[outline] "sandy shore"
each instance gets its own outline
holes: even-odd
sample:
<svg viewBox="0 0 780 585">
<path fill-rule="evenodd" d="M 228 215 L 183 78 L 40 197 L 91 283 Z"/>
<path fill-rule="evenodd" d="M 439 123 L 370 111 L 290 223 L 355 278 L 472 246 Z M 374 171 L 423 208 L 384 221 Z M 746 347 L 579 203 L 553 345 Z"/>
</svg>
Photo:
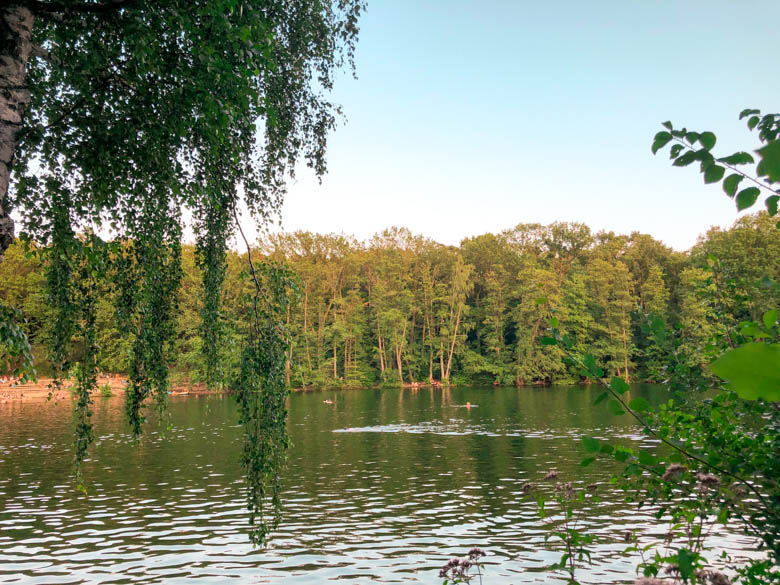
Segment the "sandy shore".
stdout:
<svg viewBox="0 0 780 585">
<path fill-rule="evenodd" d="M 52 382 L 52 378 L 39 378 L 37 381 L 19 385 L 11 382 L 0 383 L 0 404 L 13 401 L 43 401 L 48 399 L 52 390 L 49 386 Z M 93 396 L 101 396 L 101 387 L 110 386 L 113 395 L 123 395 L 126 384 L 126 378 L 119 376 L 101 376 L 98 380 L 98 390 L 94 391 Z M 170 395 L 203 394 L 213 393 L 205 388 L 204 384 L 195 384 L 191 385 L 181 384 L 173 387 Z M 73 384 L 73 380 L 63 381 L 62 388 L 52 393 L 52 399 L 57 402 L 70 398 L 69 391 Z"/>
</svg>

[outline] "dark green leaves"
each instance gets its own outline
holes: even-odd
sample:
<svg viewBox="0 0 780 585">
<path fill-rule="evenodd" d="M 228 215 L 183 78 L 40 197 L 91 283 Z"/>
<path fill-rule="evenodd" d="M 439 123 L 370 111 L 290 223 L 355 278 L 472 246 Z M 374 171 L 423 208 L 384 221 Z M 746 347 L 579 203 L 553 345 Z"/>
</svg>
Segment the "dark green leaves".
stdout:
<svg viewBox="0 0 780 585">
<path fill-rule="evenodd" d="M 780 141 L 774 141 L 766 146 L 756 151 L 761 158 L 759 174 L 766 176 L 772 182 L 780 182 Z"/>
<path fill-rule="evenodd" d="M 745 152 L 738 152 L 729 156 L 717 159 L 720 162 L 731 165 L 751 164 L 755 162 L 754 158 L 749 153 Z"/>
<path fill-rule="evenodd" d="M 710 132 L 703 132 L 699 137 L 699 142 L 705 149 L 710 150 L 715 146 L 716 142 L 716 137 L 714 133 Z"/>
<path fill-rule="evenodd" d="M 728 382 L 741 398 L 748 400 L 755 400 L 761 398 L 770 401 L 780 401 L 780 344 L 768 344 L 757 342 L 751 342 L 726 352 L 712 364 L 711 368 L 714 373 Z"/>
<path fill-rule="evenodd" d="M 730 175 L 724 180 L 723 185 L 723 189 L 726 194 L 733 198 L 735 195 L 739 184 L 744 177 L 743 175 L 736 173 Z"/>
<path fill-rule="evenodd" d="M 630 389 L 629 385 L 620 377 L 614 376 L 610 382 L 610 387 L 613 391 L 619 395 L 622 395 Z"/>
<path fill-rule="evenodd" d="M 677 558 L 677 567 L 684 583 L 691 581 L 694 574 L 694 564 L 699 555 L 686 549 L 682 549 L 678 551 Z"/>
<path fill-rule="evenodd" d="M 672 136 L 669 132 L 661 131 L 656 134 L 651 148 L 653 154 L 655 154 L 662 148 L 670 141 L 672 140 Z"/>
<path fill-rule="evenodd" d="M 737 210 L 741 211 L 750 207 L 755 203 L 760 193 L 759 187 L 749 187 L 739 192 L 736 197 Z"/>
<path fill-rule="evenodd" d="M 624 415 L 625 411 L 623 407 L 618 400 L 612 399 L 607 403 L 607 407 L 610 413 L 617 416 Z"/>
<path fill-rule="evenodd" d="M 638 397 L 631 400 L 628 405 L 633 411 L 638 412 L 643 412 L 649 409 L 649 404 L 645 398 Z"/>
<path fill-rule="evenodd" d="M 586 373 L 585 375 L 590 377 L 599 378 L 603 375 L 603 370 L 597 366 L 594 357 L 590 354 L 586 354 L 583 358 L 583 362 L 586 368 Z"/>
<path fill-rule="evenodd" d="M 697 159 L 695 151 L 689 150 L 684 153 L 680 156 L 675 159 L 673 163 L 674 166 L 681 166 L 679 167 L 687 166 L 694 162 Z"/>
<path fill-rule="evenodd" d="M 595 438 L 591 437 L 584 437 L 582 441 L 586 452 L 591 453 L 595 453 L 600 451 L 600 447 L 601 445 L 599 440 Z"/>
<path fill-rule="evenodd" d="M 778 201 L 780 200 L 780 196 L 776 195 L 768 196 L 765 202 L 768 212 L 770 216 L 775 216 L 778 212 Z"/>
<path fill-rule="evenodd" d="M 718 182 L 723 178 L 725 172 L 725 168 L 721 166 L 715 164 L 708 166 L 704 172 L 704 182 L 708 184 Z"/>
</svg>

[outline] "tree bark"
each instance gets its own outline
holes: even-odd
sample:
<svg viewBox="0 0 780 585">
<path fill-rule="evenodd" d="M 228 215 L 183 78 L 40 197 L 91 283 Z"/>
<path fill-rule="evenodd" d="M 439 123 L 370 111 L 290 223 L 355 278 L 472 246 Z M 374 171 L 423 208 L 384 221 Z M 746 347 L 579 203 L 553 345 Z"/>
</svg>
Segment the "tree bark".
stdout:
<svg viewBox="0 0 780 585">
<path fill-rule="evenodd" d="M 30 92 L 26 84 L 26 69 L 33 49 L 31 36 L 34 18 L 31 10 L 23 6 L 11 4 L 0 8 L 0 263 L 5 252 L 14 240 L 14 223 L 10 216 L 9 184 L 16 151 L 26 109 L 30 101 Z"/>
<path fill-rule="evenodd" d="M 449 350 L 446 369 L 446 379 L 449 380 L 451 372 L 452 363 L 458 332 L 460 321 L 462 306 L 458 305 L 457 314 L 454 326 L 453 336 Z"/>
</svg>

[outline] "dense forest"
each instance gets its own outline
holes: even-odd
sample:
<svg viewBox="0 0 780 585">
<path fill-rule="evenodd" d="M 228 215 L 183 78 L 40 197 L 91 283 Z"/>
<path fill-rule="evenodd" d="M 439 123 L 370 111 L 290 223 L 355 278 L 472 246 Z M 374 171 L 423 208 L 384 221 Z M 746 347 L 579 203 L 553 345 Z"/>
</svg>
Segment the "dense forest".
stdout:
<svg viewBox="0 0 780 585">
<path fill-rule="evenodd" d="M 580 223 L 522 224 L 498 234 L 487 234 L 464 240 L 459 247 L 441 245 L 403 228 L 391 228 L 362 243 L 346 235 L 323 235 L 301 232 L 266 235 L 254 253 L 290 266 L 298 278 L 297 302 L 286 317 L 293 339 L 286 373 L 292 387 L 434 383 L 541 384 L 583 382 L 579 368 L 569 362 L 559 346 L 539 344 L 552 317 L 574 342 L 575 352 L 591 353 L 610 373 L 631 381 L 663 381 L 666 358 L 647 331 L 646 317 L 658 314 L 681 339 L 678 357 L 692 365 L 708 363 L 710 341 L 735 323 L 757 319 L 780 301 L 776 287 L 765 286 L 768 280 L 780 280 L 780 241 L 773 221 L 764 213 L 741 217 L 729 231 L 713 227 L 688 253 L 676 252 L 646 234 L 595 233 Z M 46 373 L 45 355 L 55 313 L 47 298 L 45 268 L 17 242 L 8 251 L 0 269 L 0 298 L 23 312 L 40 373 Z M 178 327 L 172 370 L 179 382 L 203 381 L 201 277 L 193 246 L 184 246 Z M 221 345 L 221 363 L 228 381 L 239 360 L 239 339 L 248 327 L 244 296 L 253 290 L 242 254 L 229 253 L 220 325 L 227 342 Z M 100 298 L 97 313 L 99 367 L 106 372 L 126 373 L 133 340 L 120 334 L 114 309 L 117 291 L 107 288 Z"/>
</svg>

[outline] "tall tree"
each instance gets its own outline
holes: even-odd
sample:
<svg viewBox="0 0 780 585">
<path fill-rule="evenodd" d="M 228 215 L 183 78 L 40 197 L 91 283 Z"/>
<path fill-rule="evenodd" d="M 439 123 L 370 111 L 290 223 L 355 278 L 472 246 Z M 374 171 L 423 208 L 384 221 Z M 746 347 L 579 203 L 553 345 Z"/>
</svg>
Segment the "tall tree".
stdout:
<svg viewBox="0 0 780 585">
<path fill-rule="evenodd" d="M 338 110 L 327 98 L 335 70 L 352 58 L 361 0 L 162 0 L 148 3 L 136 0 L 14 0 L 0 5 L 0 257 L 14 238 L 10 210 L 16 208 L 27 236 L 46 246 L 52 304 L 59 312 L 53 355 L 58 368 L 67 367 L 68 346 L 79 327 L 91 336 L 94 323 L 93 289 L 86 290 L 78 274 L 117 277 L 118 313 L 126 334 L 133 337 L 127 409 L 134 431 L 140 432 L 141 408 L 150 393 L 163 400 L 168 388 L 167 368 L 174 339 L 181 260 L 182 209 L 189 208 L 196 227 L 199 265 L 204 275 L 203 309 L 207 378 L 219 378 L 217 352 L 221 339 L 219 301 L 225 274 L 226 241 L 237 226 L 239 197 L 254 218 L 264 221 L 279 210 L 287 178 L 302 158 L 321 176 L 325 171 L 325 147 Z M 251 344 L 271 343 L 266 349 L 277 349 L 264 332 L 259 290 L 264 282 L 288 282 L 281 272 L 270 270 L 265 281 L 253 265 L 250 270 L 256 289 Z M 81 390 L 79 417 L 88 422 L 90 374 Z M 79 358 L 84 372 L 96 362 L 97 344 L 89 343 L 89 352 Z M 97 236 L 79 234 L 89 231 L 114 238 L 112 245 L 103 245 Z M 244 382 L 258 385 L 262 377 L 243 375 Z"/>
</svg>

